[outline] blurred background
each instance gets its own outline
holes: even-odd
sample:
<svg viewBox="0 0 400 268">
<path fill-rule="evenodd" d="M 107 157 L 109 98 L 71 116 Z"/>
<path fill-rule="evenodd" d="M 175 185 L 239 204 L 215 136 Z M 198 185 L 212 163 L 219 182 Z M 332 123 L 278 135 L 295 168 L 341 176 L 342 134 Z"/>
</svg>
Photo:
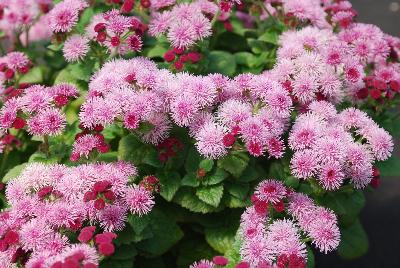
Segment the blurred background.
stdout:
<svg viewBox="0 0 400 268">
<path fill-rule="evenodd" d="M 359 259 L 348 261 L 342 260 L 334 253 L 326 255 L 320 254 L 316 256 L 316 268 L 362 268 L 393 268 L 400 267 L 400 177 L 386 177 L 381 179 L 381 186 L 373 192 L 366 193 L 367 200 L 366 205 L 361 214 L 362 223 L 369 237 L 369 249 L 368 253 Z M 400 0 L 349 0 L 353 5 L 359 14 L 357 21 L 365 23 L 371 23 L 377 25 L 385 32 L 400 37 Z M 400 155 L 399 144 L 397 140 L 396 144 L 397 150 L 396 155 Z"/>
</svg>

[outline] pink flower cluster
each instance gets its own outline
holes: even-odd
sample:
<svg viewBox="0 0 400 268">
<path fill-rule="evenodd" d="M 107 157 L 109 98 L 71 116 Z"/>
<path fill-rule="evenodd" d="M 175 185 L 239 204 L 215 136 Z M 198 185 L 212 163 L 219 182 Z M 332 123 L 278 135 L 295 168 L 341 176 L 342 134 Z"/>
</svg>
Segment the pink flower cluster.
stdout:
<svg viewBox="0 0 400 268">
<path fill-rule="evenodd" d="M 0 30 L 4 31 L 13 41 L 19 37 L 18 35 L 29 27 L 33 25 L 42 14 L 47 12 L 52 2 L 51 0 L 4 0 L 0 2 Z"/>
<path fill-rule="evenodd" d="M 290 132 L 289 139 L 289 146 L 294 152 L 291 162 L 291 172 L 296 178 L 303 179 L 316 178 L 323 188 L 329 190 L 336 190 L 342 185 L 345 179 L 349 178 L 356 188 L 362 188 L 369 184 L 373 176 L 373 165 L 376 160 L 380 161 L 388 159 L 392 153 L 394 144 L 392 138 L 388 132 L 381 128 L 363 112 L 354 108 L 350 108 L 338 113 L 333 105 L 324 101 L 310 103 L 308 112 L 298 116 Z"/>
<path fill-rule="evenodd" d="M 131 51 L 137 52 L 142 50 L 142 37 L 147 30 L 147 25 L 141 22 L 141 20 L 133 16 L 125 16 L 120 13 L 120 11 L 113 9 L 113 10 L 95 15 L 92 19 L 91 23 L 86 27 L 86 35 L 90 40 L 94 40 L 103 46 L 107 47 L 109 51 L 123 55 Z"/>
<path fill-rule="evenodd" d="M 0 58 L 0 88 L 3 90 L 2 95 L 8 95 L 8 97 L 12 97 L 18 95 L 18 91 L 15 91 L 13 86 L 15 83 L 17 78 L 21 75 L 25 74 L 29 71 L 31 63 L 28 57 L 24 53 L 20 52 L 11 52 L 6 55 Z"/>
<path fill-rule="evenodd" d="M 273 179 L 263 181 L 257 186 L 255 194 L 252 199 L 254 205 L 246 209 L 241 218 L 240 230 L 241 242 L 242 242 L 240 252 L 243 260 L 253 267 L 287 267 L 305 267 L 307 256 L 306 246 L 303 240 L 308 237 L 312 239 L 313 243 L 323 252 L 334 250 L 338 246 L 340 239 L 340 234 L 336 216 L 333 212 L 328 209 L 315 205 L 311 199 L 304 195 L 293 192 L 291 189 L 287 188 L 278 180 Z M 268 215 L 269 203 L 279 213 L 286 212 L 292 219 L 285 218 L 271 221 Z M 285 203 L 288 208 L 285 210 Z M 276 204 L 282 204 L 277 207 Z"/>
<path fill-rule="evenodd" d="M 8 99 L 0 110 L 0 128 L 6 130 L 10 128 L 21 129 L 26 128 L 31 135 L 45 136 L 44 135 L 52 136 L 61 134 L 66 124 L 66 120 L 65 115 L 61 112 L 61 107 L 65 106 L 71 100 L 77 97 L 78 91 L 75 86 L 67 83 L 62 83 L 51 87 L 47 87 L 39 85 L 34 85 L 24 89 L 20 89 L 18 96 Z"/>
<path fill-rule="evenodd" d="M 193 45 L 198 41 L 210 36 L 212 33 L 211 29 L 212 27 L 210 18 L 216 14 L 218 10 L 218 6 L 211 2 L 203 0 L 199 0 L 191 3 L 184 3 L 176 5 L 170 10 L 159 13 L 155 13 L 149 25 L 149 33 L 153 36 L 158 36 L 162 34 L 166 34 L 173 47 L 186 49 Z"/>
<path fill-rule="evenodd" d="M 331 28 L 335 26 L 339 26 L 342 28 L 348 27 L 352 22 L 357 13 L 352 7 L 352 4 L 348 1 L 322 0 L 301 0 L 297 1 L 287 0 L 265 0 L 266 7 L 269 11 L 269 12 L 275 16 L 280 16 L 284 17 L 284 22 L 293 27 L 311 24 L 319 28 Z"/>
<path fill-rule="evenodd" d="M 83 0 L 65 0 L 55 5 L 53 9 L 49 13 L 49 26 L 53 33 L 66 33 L 70 32 L 77 23 L 79 18 L 80 13 L 89 5 Z"/>
<path fill-rule="evenodd" d="M 85 128 L 92 129 L 99 125 L 104 126 L 112 123 L 116 120 L 122 121 L 125 127 L 141 137 L 147 143 L 158 144 L 166 138 L 171 127 L 170 117 L 177 126 L 188 127 L 190 135 L 195 138 L 197 147 L 200 153 L 207 157 L 214 158 L 219 158 L 227 154 L 230 148 L 244 146 L 253 156 L 261 156 L 267 152 L 272 157 L 279 158 L 283 155 L 284 145 L 280 137 L 284 133 L 290 114 L 292 102 L 288 92 L 278 83 L 263 76 L 247 74 L 231 79 L 218 74 L 205 76 L 195 76 L 184 73 L 174 74 L 166 70 L 159 70 L 154 63 L 143 58 L 135 58 L 131 60 L 120 60 L 108 62 L 93 76 L 89 85 L 89 93 L 85 102 L 81 107 L 80 120 Z M 89 148 L 80 150 L 81 155 L 86 155 L 95 145 Z M 235 146 L 238 137 L 242 141 Z M 82 144 L 89 146 L 92 142 Z"/>
<path fill-rule="evenodd" d="M 104 256 L 111 255 L 114 251 L 112 240 L 117 236 L 111 232 L 123 229 L 129 211 L 138 215 L 146 214 L 151 210 L 154 204 L 152 193 L 141 186 L 128 186 L 128 176 L 136 176 L 136 168 L 122 161 L 110 164 L 101 163 L 71 167 L 60 165 L 29 164 L 18 177 L 9 182 L 5 193 L 11 207 L 0 214 L 1 223 L 0 230 L 0 267 L 11 267 L 12 263 L 26 263 L 24 267 L 80 267 L 91 268 L 98 267 L 99 260 Z M 77 240 L 67 235 L 67 233 L 74 233 L 79 234 Z M 74 262 L 76 266 L 67 266 L 69 262 Z M 95 225 L 100 226 L 100 231 L 96 231 Z"/>
<path fill-rule="evenodd" d="M 345 88 L 351 88 L 358 87 L 365 75 L 362 63 L 358 61 L 356 56 L 351 46 L 341 40 L 330 30 L 321 30 L 317 28 L 309 26 L 297 31 L 289 31 L 282 34 L 279 41 L 280 45 L 277 54 L 277 63 L 271 71 L 266 73 L 284 84 L 287 89 L 291 91 L 296 101 L 303 105 L 317 99 L 323 99 L 328 100 L 333 103 L 339 103 L 346 95 Z"/>
</svg>

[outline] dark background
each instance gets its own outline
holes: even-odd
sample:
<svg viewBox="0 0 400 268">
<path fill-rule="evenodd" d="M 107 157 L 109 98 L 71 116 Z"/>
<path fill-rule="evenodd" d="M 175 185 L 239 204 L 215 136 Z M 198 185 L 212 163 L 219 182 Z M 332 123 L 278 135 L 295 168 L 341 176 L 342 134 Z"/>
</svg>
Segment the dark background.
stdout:
<svg viewBox="0 0 400 268">
<path fill-rule="evenodd" d="M 395 268 L 400 267 L 400 178 L 396 177 L 390 178 L 382 178 L 380 188 L 374 191 L 366 194 L 367 198 L 366 205 L 361 214 L 361 221 L 368 235 L 370 247 L 368 253 L 359 259 L 348 261 L 341 260 L 334 252 L 326 255 L 320 254 L 316 255 L 316 268 Z M 354 7 L 359 13 L 357 20 L 360 22 L 369 23 L 378 25 L 383 31 L 392 35 L 400 36 L 400 0 L 350 0 Z M 396 154 L 400 156 L 400 151 L 398 147 Z M 396 147 L 400 144 L 397 140 Z"/>
</svg>

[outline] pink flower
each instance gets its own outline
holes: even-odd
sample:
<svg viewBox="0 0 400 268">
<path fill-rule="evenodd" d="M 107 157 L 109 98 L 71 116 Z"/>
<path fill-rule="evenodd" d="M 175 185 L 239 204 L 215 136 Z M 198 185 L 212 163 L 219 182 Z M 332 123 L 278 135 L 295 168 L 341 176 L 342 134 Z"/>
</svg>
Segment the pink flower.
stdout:
<svg viewBox="0 0 400 268">
<path fill-rule="evenodd" d="M 28 128 L 29 132 L 33 135 L 46 135 L 53 136 L 61 134 L 65 127 L 66 123 L 65 115 L 62 114 L 61 111 L 55 108 L 48 108 L 48 109 L 41 111 L 36 115 L 30 118 L 28 122 Z"/>
<path fill-rule="evenodd" d="M 179 48 L 186 48 L 193 44 L 194 44 L 196 37 L 196 32 L 193 26 L 189 21 L 183 20 L 183 21 L 173 24 L 169 30 L 168 35 L 168 39 L 174 47 Z"/>
<path fill-rule="evenodd" d="M 330 190 L 334 190 L 338 189 L 343 182 L 344 178 L 345 178 L 344 174 L 341 169 L 341 165 L 337 162 L 328 162 L 324 164 L 323 164 L 321 168 L 319 179 L 320 183 L 324 189 Z"/>
<path fill-rule="evenodd" d="M 225 155 L 227 151 L 223 143 L 223 138 L 226 133 L 225 129 L 221 126 L 211 122 L 206 122 L 203 126 L 199 131 L 195 137 L 197 141 L 196 146 L 199 152 L 206 157 L 216 159 L 221 157 Z"/>
<path fill-rule="evenodd" d="M 263 201 L 270 202 L 274 204 L 277 203 L 283 199 L 286 195 L 286 188 L 281 182 L 274 179 L 269 179 L 271 180 L 263 180 L 256 188 L 255 194 L 258 199 Z"/>
<path fill-rule="evenodd" d="M 315 154 L 316 153 L 311 150 L 304 150 L 296 152 L 291 160 L 290 165 L 292 173 L 294 176 L 300 179 L 306 179 L 313 176 L 317 170 L 318 165 L 317 164 L 317 159 Z"/>
<path fill-rule="evenodd" d="M 76 9 L 72 9 L 67 5 L 62 2 L 54 7 L 50 13 L 49 12 L 50 27 L 54 33 L 63 32 L 67 32 L 71 31 L 73 27 L 77 24 L 78 18 L 78 12 Z"/>
<path fill-rule="evenodd" d="M 154 205 L 153 197 L 151 193 L 147 190 L 141 186 L 132 186 L 127 189 L 125 198 L 131 212 L 140 216 L 141 216 L 150 212 L 150 211 Z"/>
<path fill-rule="evenodd" d="M 197 262 L 196 262 L 189 266 L 191 267 L 188 268 L 214 268 L 214 264 L 211 262 L 207 260 L 202 260 Z"/>
<path fill-rule="evenodd" d="M 65 41 L 63 49 L 63 53 L 66 60 L 69 62 L 77 61 L 78 60 L 83 59 L 89 50 L 89 41 L 86 37 L 76 34 L 71 36 Z"/>
</svg>

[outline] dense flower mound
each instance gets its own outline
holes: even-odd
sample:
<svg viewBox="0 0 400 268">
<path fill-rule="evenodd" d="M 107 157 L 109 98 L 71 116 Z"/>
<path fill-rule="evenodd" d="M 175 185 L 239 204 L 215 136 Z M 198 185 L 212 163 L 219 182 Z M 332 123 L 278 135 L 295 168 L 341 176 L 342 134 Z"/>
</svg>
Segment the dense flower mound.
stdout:
<svg viewBox="0 0 400 268">
<path fill-rule="evenodd" d="M 252 200 L 254 205 L 246 209 L 242 217 L 240 231 L 243 242 L 240 250 L 243 260 L 256 267 L 262 264 L 267 265 L 272 265 L 272 263 L 278 263 L 283 256 L 293 258 L 293 255 L 300 259 L 303 265 L 298 264 L 294 267 L 304 267 L 307 256 L 306 246 L 302 240 L 304 235 L 311 238 L 314 244 L 323 252 L 331 251 L 338 247 L 340 239 L 340 234 L 337 222 L 336 215 L 331 211 L 322 207 L 316 206 L 312 200 L 306 196 L 292 191 L 291 189 L 285 187 L 280 181 L 274 180 L 265 180 L 260 183 Z M 293 219 L 286 219 L 270 220 L 268 216 L 268 208 L 269 204 L 274 204 L 274 210 L 280 213 L 286 212 Z M 287 211 L 285 211 L 285 204 L 287 204 Z"/>
<path fill-rule="evenodd" d="M 316 178 L 324 189 L 331 190 L 338 189 L 342 184 L 346 178 L 350 178 L 355 188 L 363 188 L 370 183 L 373 177 L 373 165 L 375 161 L 380 161 L 388 159 L 391 155 L 394 146 L 392 138 L 389 133 L 380 127 L 362 111 L 352 108 L 346 109 L 338 113 L 333 105 L 323 101 L 318 102 L 313 102 L 309 107 L 309 111 L 298 116 L 291 130 L 289 137 L 289 146 L 295 152 L 291 160 L 291 170 L 293 175 L 300 179 Z"/>
<path fill-rule="evenodd" d="M 330 210 L 315 204 L 313 200 L 304 194 L 294 192 L 293 189 L 285 187 L 281 181 L 274 179 L 262 181 L 257 187 L 255 193 L 252 198 L 253 206 L 248 207 L 242 215 L 240 224 L 239 233 L 241 243 L 240 252 L 242 262 L 234 267 L 263 267 L 297 267 L 302 268 L 306 267 L 307 255 L 306 245 L 303 241 L 307 239 L 311 239 L 312 243 L 322 252 L 332 251 L 338 247 L 340 239 L 340 232 L 336 215 Z M 226 265 L 228 261 L 217 257 L 211 262 L 204 260 L 190 266 L 196 268 L 201 267 L 202 262 L 208 265 L 203 267 L 219 267 L 221 261 Z M 274 219 L 269 216 L 269 213 L 277 213 L 285 217 L 282 219 Z"/>
<path fill-rule="evenodd" d="M 182 127 L 188 127 L 189 131 L 196 141 L 196 145 L 200 153 L 211 158 L 219 158 L 227 154 L 230 148 L 234 147 L 237 136 L 242 142 L 236 146 L 244 146 L 253 156 L 260 156 L 267 152 L 271 156 L 279 158 L 283 155 L 284 145 L 280 137 L 285 130 L 290 114 L 292 102 L 288 92 L 278 83 L 265 77 L 256 75 L 241 75 L 233 79 L 220 75 L 196 76 L 185 73 L 173 74 L 166 70 L 158 69 L 154 63 L 144 58 L 136 58 L 131 60 L 119 60 L 106 63 L 102 69 L 93 76 L 89 86 L 89 93 L 85 103 L 81 106 L 80 118 L 84 127 L 91 129 L 99 125 L 104 126 L 112 123 L 116 120 L 122 121 L 126 128 L 140 135 L 146 143 L 158 144 L 166 138 L 173 123 Z M 76 151 L 81 155 L 87 155 L 91 148 L 86 148 Z M 96 136 L 86 136 L 88 140 L 95 142 Z M 91 141 L 82 143 L 94 149 Z"/>
<path fill-rule="evenodd" d="M 207 268 L 302 268 L 314 266 L 312 248 L 324 253 L 335 251 L 347 258 L 356 258 L 366 250 L 368 242 L 358 216 L 364 205 L 363 189 L 377 188 L 380 183 L 380 174 L 397 174 L 391 163 L 384 165 L 378 162 L 390 159 L 398 135 L 396 107 L 400 101 L 400 38 L 385 34 L 375 25 L 355 22 L 357 13 L 347 0 L 212 0 L 177 1 L 173 0 L 58 0 L 0 0 L 0 48 L 4 55 L 0 57 L 0 186 L 0 267 L 55 268 L 80 268 L 144 266 Z M 211 251 L 221 255 L 205 260 Z"/>
<path fill-rule="evenodd" d="M 89 5 L 83 0 L 65 0 L 60 2 L 53 7 L 49 13 L 49 25 L 51 30 L 55 33 L 66 33 L 70 32 L 77 23 L 79 18 L 80 13 Z"/>
<path fill-rule="evenodd" d="M 6 1 L 1 1 L 0 6 L 0 29 L 8 36 L 12 39 L 18 39 L 20 34 L 27 28 L 33 25 L 36 25 L 36 23 L 42 14 L 46 13 L 49 9 L 53 1 L 47 0 L 8 0 Z"/>
<path fill-rule="evenodd" d="M 77 263 L 75 267 L 98 267 L 99 260 L 104 256 L 113 255 L 114 247 L 112 240 L 117 237 L 113 232 L 123 229 L 129 211 L 138 215 L 147 214 L 152 208 L 154 203 L 152 193 L 142 186 L 134 185 L 130 186 L 128 176 L 136 176 L 136 167 L 122 161 L 110 164 L 98 164 L 81 165 L 77 167 L 68 167 L 61 165 L 29 164 L 17 178 L 10 180 L 5 193 L 11 206 L 0 214 L 2 224 L 0 228 L 0 261 L 1 267 L 8 267 L 17 262 L 24 264 L 28 267 L 64 267 L 71 262 Z"/>
<path fill-rule="evenodd" d="M 176 5 L 169 11 L 165 11 L 155 14 L 149 25 L 149 33 L 154 36 L 158 36 L 162 34 L 166 34 L 173 47 L 186 49 L 193 45 L 198 41 L 210 36 L 212 32 L 211 19 L 218 13 L 218 6 L 211 2 L 201 0 L 190 3 L 184 3 Z"/>
<path fill-rule="evenodd" d="M 147 30 L 147 25 L 141 22 L 140 18 L 133 16 L 123 16 L 120 11 L 113 9 L 113 10 L 103 13 L 98 14 L 94 16 L 90 24 L 86 28 L 86 37 L 99 43 L 113 53 L 117 53 L 123 55 L 131 51 L 137 52 L 141 50 L 142 46 L 142 37 Z"/>
<path fill-rule="evenodd" d="M 31 135 L 44 136 L 52 136 L 61 134 L 65 127 L 66 123 L 65 115 L 61 109 L 64 106 L 71 100 L 77 97 L 78 91 L 75 86 L 67 83 L 62 83 L 51 87 L 47 87 L 39 85 L 30 86 L 24 89 L 14 90 L 18 95 L 7 100 L 4 104 L 0 111 L 0 128 L 3 130 L 7 130 L 11 128 L 18 129 L 22 129 L 26 128 Z"/>
</svg>

